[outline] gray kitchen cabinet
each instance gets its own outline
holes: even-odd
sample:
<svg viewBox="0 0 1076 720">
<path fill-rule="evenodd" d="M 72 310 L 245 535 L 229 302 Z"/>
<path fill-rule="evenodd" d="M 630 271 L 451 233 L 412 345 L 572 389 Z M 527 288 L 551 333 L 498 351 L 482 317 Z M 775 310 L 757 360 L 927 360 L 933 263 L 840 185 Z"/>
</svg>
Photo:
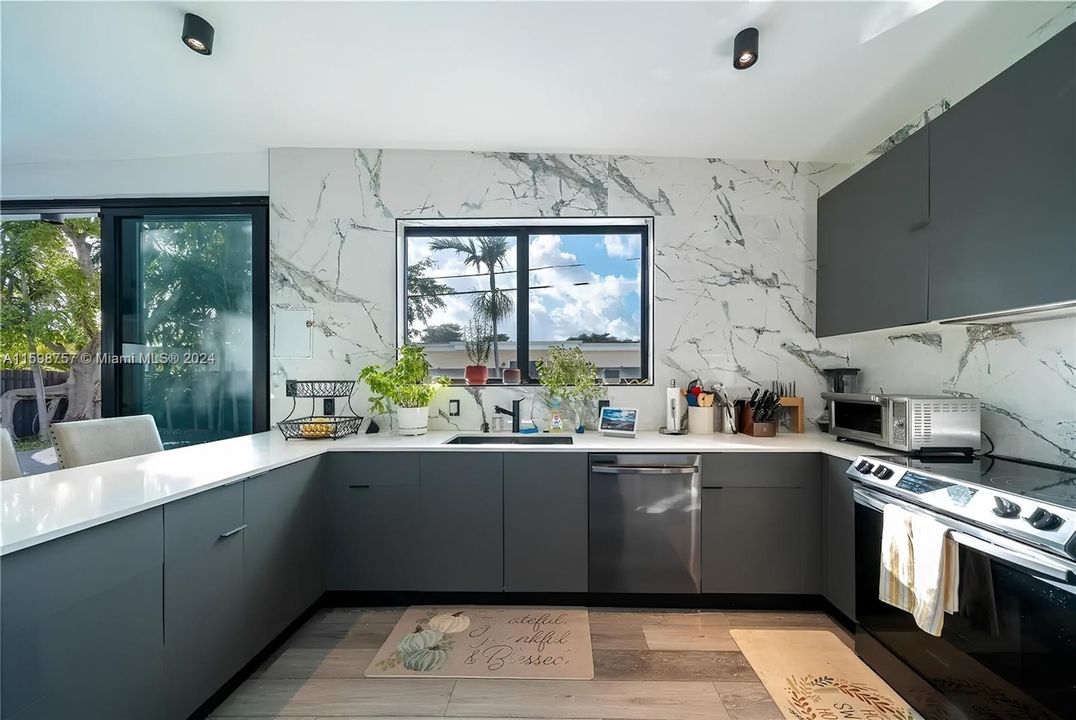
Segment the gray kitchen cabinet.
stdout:
<svg viewBox="0 0 1076 720">
<path fill-rule="evenodd" d="M 429 591 L 501 592 L 504 586 L 503 562 L 504 564 L 502 454 L 481 452 L 427 452 L 419 454 L 421 499 L 418 517 L 400 531 L 419 535 L 421 548 L 419 566 L 420 590 Z"/>
<path fill-rule="evenodd" d="M 420 535 L 420 510 L 419 457 L 416 453 L 392 452 L 335 452 L 323 457 L 325 568 L 327 589 L 355 591 L 403 591 L 419 589 Z"/>
<path fill-rule="evenodd" d="M 117 718 L 159 719 L 164 717 L 164 649 L 162 633 L 162 508 L 155 508 L 0 557 L 0 635 L 3 639 L 0 675 L 0 716 L 6 720 L 113 720 Z"/>
<path fill-rule="evenodd" d="M 936 320 L 1076 299 L 1076 54 L 1076 24 L 1063 31 L 935 119 L 930 126 L 931 198 L 929 319 Z M 908 279 L 887 271 L 888 277 Z"/>
<path fill-rule="evenodd" d="M 821 553 L 819 459 L 815 453 L 724 453 L 703 455 L 702 532 L 702 589 L 704 593 L 727 593 L 816 594 L 821 591 Z"/>
<path fill-rule="evenodd" d="M 586 592 L 588 581 L 588 473 L 587 454 L 578 452 L 550 453 L 509 452 L 503 454 L 504 498 L 504 590 L 510 592 Z"/>
<path fill-rule="evenodd" d="M 845 474 L 850 462 L 841 458 L 822 456 L 822 543 L 823 565 L 823 594 L 835 607 L 851 620 L 855 620 L 855 564 L 854 541 L 855 511 L 852 482 Z"/>
<path fill-rule="evenodd" d="M 243 483 L 239 481 L 164 505 L 164 639 L 168 718 L 186 718 L 215 692 L 249 660 L 244 602 L 243 557 L 244 532 Z"/>
<path fill-rule="evenodd" d="M 324 589 L 322 556 L 321 487 L 317 471 L 321 459 L 315 458 L 289 465 L 246 479 L 244 483 L 244 580 L 249 636 L 248 656 L 252 658 L 317 600 Z"/>
<path fill-rule="evenodd" d="M 930 217 L 928 128 L 915 133 L 818 199 L 818 256 L 816 334 L 820 337 L 923 322 L 927 320 L 928 235 L 923 231 Z"/>
</svg>

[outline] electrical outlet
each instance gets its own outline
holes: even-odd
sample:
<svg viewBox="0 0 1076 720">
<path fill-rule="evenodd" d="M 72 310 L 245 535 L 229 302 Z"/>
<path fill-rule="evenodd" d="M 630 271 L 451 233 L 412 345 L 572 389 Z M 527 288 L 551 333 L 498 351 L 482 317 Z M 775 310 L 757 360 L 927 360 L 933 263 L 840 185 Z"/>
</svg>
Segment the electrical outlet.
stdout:
<svg viewBox="0 0 1076 720">
<path fill-rule="evenodd" d="M 451 399 L 449 402 L 449 416 L 454 417 L 458 417 L 460 414 L 460 401 L 457 399 Z"/>
<path fill-rule="evenodd" d="M 335 398 L 323 398 L 323 415 L 327 416 L 331 416 L 335 414 Z"/>
</svg>

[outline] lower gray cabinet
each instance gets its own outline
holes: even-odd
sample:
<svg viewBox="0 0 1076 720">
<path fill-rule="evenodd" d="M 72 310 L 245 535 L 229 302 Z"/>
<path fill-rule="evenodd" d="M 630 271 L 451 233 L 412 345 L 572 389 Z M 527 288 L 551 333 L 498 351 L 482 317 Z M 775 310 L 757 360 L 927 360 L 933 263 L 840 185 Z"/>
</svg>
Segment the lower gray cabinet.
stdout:
<svg viewBox="0 0 1076 720">
<path fill-rule="evenodd" d="M 855 507 L 852 482 L 845 473 L 850 463 L 846 460 L 829 456 L 822 456 L 822 518 L 824 595 L 833 605 L 850 619 L 855 620 L 855 552 L 854 543 Z"/>
<path fill-rule="evenodd" d="M 419 519 L 420 509 L 419 457 L 416 453 L 396 452 L 332 452 L 323 457 L 325 574 L 327 590 L 403 591 L 419 589 Z"/>
<path fill-rule="evenodd" d="M 702 590 L 706 593 L 816 594 L 821 591 L 819 457 L 814 453 L 729 453 L 705 455 L 703 460 L 702 527 Z"/>
<path fill-rule="evenodd" d="M 6 720 L 113 720 L 117 718 L 158 719 L 164 717 L 164 651 L 162 633 L 162 508 L 155 508 L 7 555 L 0 559 L 0 634 L 4 646 L 0 660 L 0 716 Z"/>
<path fill-rule="evenodd" d="M 504 590 L 510 592 L 586 592 L 588 581 L 588 454 L 577 452 L 555 453 L 508 452 L 503 454 L 504 482 Z"/>
<path fill-rule="evenodd" d="M 315 458 L 270 471 L 244 481 L 244 578 L 249 634 L 248 656 L 252 658 L 319 598 L 324 588 L 322 562 L 322 506 L 318 470 L 320 459 Z"/>
<path fill-rule="evenodd" d="M 418 573 L 423 591 L 455 591 L 500 592 L 504 586 L 502 454 L 474 452 L 428 452 L 419 454 L 421 499 L 417 518 L 412 516 L 406 526 L 397 529 L 399 534 L 418 534 L 421 549 Z"/>
<path fill-rule="evenodd" d="M 164 642 L 167 683 L 167 717 L 186 718 L 204 702 L 250 659 L 247 653 L 246 613 L 244 605 L 243 556 L 244 533 L 243 486 L 242 482 L 220 487 L 164 506 Z"/>
</svg>

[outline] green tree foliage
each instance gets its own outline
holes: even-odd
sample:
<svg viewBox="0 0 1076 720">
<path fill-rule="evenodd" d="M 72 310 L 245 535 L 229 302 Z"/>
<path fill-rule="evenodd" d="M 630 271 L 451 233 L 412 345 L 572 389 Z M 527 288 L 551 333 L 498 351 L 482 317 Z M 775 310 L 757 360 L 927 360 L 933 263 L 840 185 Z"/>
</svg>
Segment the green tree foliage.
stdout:
<svg viewBox="0 0 1076 720">
<path fill-rule="evenodd" d="M 425 344 L 459 342 L 463 340 L 463 331 L 461 326 L 456 323 L 448 323 L 429 326 L 421 331 L 421 342 Z"/>
<path fill-rule="evenodd" d="M 427 274 L 435 266 L 433 258 L 428 258 L 409 265 L 407 269 L 407 323 L 410 339 L 417 339 L 423 333 L 414 326 L 419 323 L 424 325 L 428 323 L 436 309 L 445 309 L 443 296 L 452 292 L 452 288 Z M 423 342 L 449 342 L 446 340 L 423 340 Z"/>
<path fill-rule="evenodd" d="M 627 338 L 622 338 L 612 335 L 608 332 L 596 333 L 589 333 L 585 332 L 570 337 L 565 340 L 570 341 L 575 341 L 585 343 L 630 343 L 638 341 Z"/>
<path fill-rule="evenodd" d="M 514 305 L 513 297 L 509 292 L 497 288 L 496 275 L 499 270 L 505 269 L 510 245 L 507 237 L 488 237 L 472 238 L 447 237 L 433 239 L 430 244 L 430 250 L 451 250 L 459 255 L 464 264 L 486 274 L 488 278 L 489 290 L 477 293 L 472 301 L 472 309 L 478 317 L 488 321 L 492 327 L 494 366 L 494 372 L 500 372 L 499 345 L 501 335 L 498 331 L 498 323 L 510 315 Z"/>
<path fill-rule="evenodd" d="M 67 420 L 84 419 L 98 415 L 97 390 L 100 379 L 100 366 L 95 362 L 79 362 L 77 354 L 100 351 L 100 222 L 98 218 L 72 218 L 59 225 L 36 221 L 12 221 L 0 223 L 0 359 L 4 368 L 31 369 L 34 374 L 40 433 L 44 437 L 48 427 L 42 369 L 69 372 L 66 391 L 68 401 Z M 27 358 L 31 354 L 45 355 L 46 364 Z M 64 356 L 75 356 L 73 363 Z"/>
</svg>

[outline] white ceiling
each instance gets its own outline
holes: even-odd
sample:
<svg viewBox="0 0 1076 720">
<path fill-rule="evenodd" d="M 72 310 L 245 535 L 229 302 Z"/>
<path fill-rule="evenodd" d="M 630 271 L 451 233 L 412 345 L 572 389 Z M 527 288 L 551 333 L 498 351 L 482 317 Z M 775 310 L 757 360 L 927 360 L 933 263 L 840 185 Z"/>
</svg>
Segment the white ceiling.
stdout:
<svg viewBox="0 0 1076 720">
<path fill-rule="evenodd" d="M 768 2 L 619 2 L 354 3 L 276 2 L 212 3 L 2 2 L 2 148 L 4 163 L 117 159 L 251 151 L 280 146 L 341 146 L 578 152 L 851 161 L 940 98 L 961 98 L 1067 23 L 1064 2 Z M 200 13 L 216 27 L 216 45 L 210 58 L 193 54 L 178 40 L 184 11 Z M 760 61 L 744 73 L 731 68 L 732 37 L 747 24 L 761 29 Z"/>
</svg>

